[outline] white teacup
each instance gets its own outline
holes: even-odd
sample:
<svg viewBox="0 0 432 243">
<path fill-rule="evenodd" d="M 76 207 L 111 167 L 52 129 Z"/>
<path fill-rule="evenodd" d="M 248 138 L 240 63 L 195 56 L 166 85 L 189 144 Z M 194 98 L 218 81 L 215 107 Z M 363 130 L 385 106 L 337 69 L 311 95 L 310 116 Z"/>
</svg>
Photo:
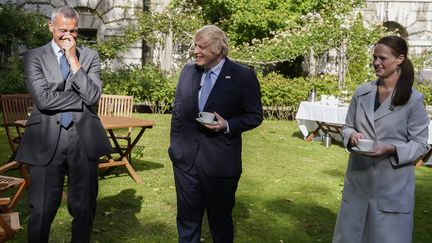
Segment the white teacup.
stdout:
<svg viewBox="0 0 432 243">
<path fill-rule="evenodd" d="M 215 117 L 214 113 L 208 112 L 199 112 L 198 115 L 201 120 L 206 123 L 212 123 L 214 121 Z"/>
<path fill-rule="evenodd" d="M 328 97 L 327 104 L 331 106 L 336 106 L 337 104 L 337 100 L 335 96 L 332 95 Z"/>
<path fill-rule="evenodd" d="M 329 96 L 327 95 L 321 95 L 320 103 L 326 105 L 328 101 Z"/>
<path fill-rule="evenodd" d="M 368 139 L 359 139 L 357 145 L 358 148 L 363 151 L 367 151 L 371 150 L 374 146 L 375 145 L 375 141 Z"/>
</svg>

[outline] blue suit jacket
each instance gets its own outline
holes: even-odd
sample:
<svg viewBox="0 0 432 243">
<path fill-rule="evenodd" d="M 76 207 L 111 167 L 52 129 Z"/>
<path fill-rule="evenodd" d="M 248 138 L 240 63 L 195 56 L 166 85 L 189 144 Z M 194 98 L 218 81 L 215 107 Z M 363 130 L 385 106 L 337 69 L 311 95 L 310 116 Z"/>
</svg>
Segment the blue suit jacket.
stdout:
<svg viewBox="0 0 432 243">
<path fill-rule="evenodd" d="M 231 61 L 227 58 L 205 105 L 204 111 L 211 112 L 216 112 L 229 122 L 230 133 L 220 132 L 216 133 L 208 130 L 195 120 L 198 115 L 198 93 L 203 70 L 194 63 L 188 64 L 183 68 L 177 87 L 173 109 L 171 125 L 169 154 L 174 166 L 187 172 L 192 166 L 196 159 L 201 159 L 206 175 L 218 177 L 237 176 L 241 174 L 241 154 L 242 142 L 241 133 L 259 126 L 263 120 L 260 88 L 255 72 L 251 69 Z"/>
</svg>

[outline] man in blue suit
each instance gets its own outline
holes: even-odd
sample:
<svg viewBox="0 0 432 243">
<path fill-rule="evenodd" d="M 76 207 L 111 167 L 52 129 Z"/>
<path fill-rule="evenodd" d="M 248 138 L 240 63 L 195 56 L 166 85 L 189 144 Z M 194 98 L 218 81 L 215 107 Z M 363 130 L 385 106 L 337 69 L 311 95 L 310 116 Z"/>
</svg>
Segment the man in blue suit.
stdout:
<svg viewBox="0 0 432 243">
<path fill-rule="evenodd" d="M 179 237 L 179 242 L 200 242 L 201 228 L 203 215 L 206 210 L 210 229 L 214 242 L 233 242 L 234 235 L 233 228 L 232 211 L 235 204 L 235 194 L 242 170 L 241 163 L 242 132 L 252 129 L 261 124 L 263 118 L 260 89 L 255 72 L 251 69 L 236 63 L 227 58 L 229 49 L 226 36 L 222 30 L 215 26 L 209 25 L 203 27 L 196 32 L 194 38 L 195 46 L 194 50 L 195 62 L 185 65 L 181 73 L 177 87 L 172 116 L 169 153 L 171 159 L 173 163 L 177 197 L 177 225 Z M 207 124 L 196 120 L 200 111 L 213 112 L 217 121 Z"/>
</svg>

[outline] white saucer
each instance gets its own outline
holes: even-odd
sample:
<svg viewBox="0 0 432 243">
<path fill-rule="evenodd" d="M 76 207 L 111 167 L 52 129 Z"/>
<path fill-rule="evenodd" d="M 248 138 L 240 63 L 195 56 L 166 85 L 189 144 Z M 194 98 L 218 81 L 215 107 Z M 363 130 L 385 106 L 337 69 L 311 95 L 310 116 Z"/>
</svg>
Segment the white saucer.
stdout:
<svg viewBox="0 0 432 243">
<path fill-rule="evenodd" d="M 213 121 L 209 123 L 210 122 L 206 122 L 204 121 L 200 118 L 196 118 L 196 120 L 202 124 L 215 125 L 219 123 L 217 121 Z"/>
<path fill-rule="evenodd" d="M 372 153 L 372 152 L 361 150 L 360 148 L 356 147 L 351 147 L 351 151 L 352 150 L 356 153 L 363 154 L 367 154 Z"/>
</svg>

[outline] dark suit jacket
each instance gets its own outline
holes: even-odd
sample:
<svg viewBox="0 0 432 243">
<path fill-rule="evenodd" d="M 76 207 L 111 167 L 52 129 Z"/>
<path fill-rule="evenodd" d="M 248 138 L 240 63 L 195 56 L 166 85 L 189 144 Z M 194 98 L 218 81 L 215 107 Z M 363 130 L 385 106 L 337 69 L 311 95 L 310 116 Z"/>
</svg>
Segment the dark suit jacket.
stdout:
<svg viewBox="0 0 432 243">
<path fill-rule="evenodd" d="M 100 60 L 97 52 L 87 48 L 77 48 L 77 54 L 82 67 L 64 83 L 58 61 L 50 42 L 44 46 L 28 51 L 24 58 L 26 84 L 35 105 L 27 122 L 26 128 L 15 159 L 20 162 L 35 165 L 44 165 L 50 162 L 54 154 L 59 137 L 61 112 L 68 111 L 73 112 L 73 119 L 79 135 L 81 143 L 90 159 L 95 160 L 111 151 L 111 147 L 105 131 L 93 107 L 99 100 L 102 88 L 102 82 L 100 78 Z"/>
<path fill-rule="evenodd" d="M 207 175 L 218 177 L 237 176 L 241 174 L 241 155 L 242 141 L 241 136 L 242 132 L 252 129 L 261 124 L 263 117 L 259 83 L 253 70 L 231 61 L 227 58 L 205 105 L 204 111 L 216 112 L 229 122 L 230 133 L 221 132 L 217 133 L 209 131 L 195 120 L 198 115 L 198 93 L 203 70 L 195 64 L 187 64 L 183 69 L 177 86 L 172 116 L 171 127 L 169 154 L 174 166 L 186 171 L 190 169 L 196 159 L 205 156 L 204 169 Z"/>
</svg>

